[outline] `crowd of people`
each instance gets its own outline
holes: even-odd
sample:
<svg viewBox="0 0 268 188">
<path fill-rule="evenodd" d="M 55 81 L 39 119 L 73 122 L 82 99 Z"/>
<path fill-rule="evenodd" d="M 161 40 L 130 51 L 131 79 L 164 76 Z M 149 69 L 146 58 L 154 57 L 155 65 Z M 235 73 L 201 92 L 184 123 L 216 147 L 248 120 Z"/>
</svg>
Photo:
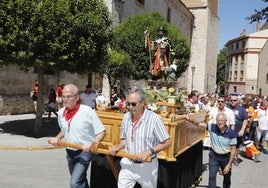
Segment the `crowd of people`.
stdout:
<svg viewBox="0 0 268 188">
<path fill-rule="evenodd" d="M 232 129 L 236 131 L 238 138 L 238 143 L 237 147 L 243 145 L 242 141 L 251 140 L 257 148 L 265 154 L 268 154 L 266 145 L 266 133 L 268 129 L 268 121 L 266 121 L 268 114 L 267 105 L 268 107 L 267 99 L 266 95 L 261 97 L 250 94 L 244 95 L 237 93 L 230 94 L 229 96 L 221 96 L 214 93 L 205 95 L 202 95 L 199 91 L 195 90 L 189 94 L 187 103 L 195 112 L 200 111 L 209 113 L 209 123 L 216 123 L 216 115 L 220 112 L 224 112 L 227 117 L 227 123 Z M 238 160 L 235 160 L 236 165 Z"/>
<path fill-rule="evenodd" d="M 245 156 L 257 162 L 261 153 L 268 154 L 268 103 L 266 97 L 254 96 L 250 94 L 246 95 L 242 95 L 235 93 L 224 97 L 214 93 L 205 95 L 196 90 L 192 90 L 188 95 L 187 104 L 190 108 L 191 112 L 205 112 L 209 115 L 207 123 L 201 122 L 193 122 L 194 125 L 205 127 L 208 131 L 209 135 L 208 142 L 205 146 L 209 148 L 210 152 L 209 157 L 209 187 L 215 187 L 217 173 L 224 175 L 223 187 L 231 187 L 231 171 L 232 165 L 238 166 L 242 160 L 239 158 L 242 153 L 239 148 L 246 147 Z M 125 90 L 113 87 L 110 94 L 109 107 L 117 107 L 119 102 L 124 100 L 129 110 L 123 117 L 119 144 L 109 149 L 112 155 L 124 148 L 126 152 L 138 154 L 138 160 L 135 161 L 124 158 L 120 161 L 121 169 L 119 176 L 118 187 L 132 186 L 137 182 L 145 187 L 157 187 L 157 178 L 158 164 L 155 158 L 158 152 L 168 147 L 171 142 L 160 117 L 146 107 L 146 95 L 142 89 L 137 89 L 133 91 L 129 88 Z M 90 153 L 91 142 L 100 142 L 103 138 L 105 134 L 105 129 L 94 111 L 97 107 L 99 103 L 104 103 L 108 101 L 103 97 L 101 90 L 93 89 L 91 85 L 87 85 L 84 91 L 80 93 L 75 85 L 69 84 L 65 86 L 60 82 L 56 91 L 50 88 L 48 107 L 50 112 L 49 118 L 53 112 L 57 117 L 60 123 L 61 130 L 58 135 L 50 140 L 52 144 L 56 145 L 63 137 L 72 143 L 83 144 L 83 150 L 73 150 L 67 149 L 67 157 L 69 169 L 71 176 L 71 184 L 75 185 L 82 184 L 88 187 L 86 176 L 88 165 L 92 157 Z M 93 117 L 94 120 L 94 129 L 88 129 L 85 127 L 78 127 L 70 126 L 76 121 L 83 121 L 91 127 Z M 74 160 L 75 157 L 86 159 L 85 163 Z M 38 92 L 38 82 L 34 82 L 33 89 Z M 79 129 L 85 131 L 86 135 L 73 136 L 81 132 Z M 148 157 L 152 157 L 152 163 L 144 163 Z M 32 98 L 35 105 L 38 95 L 33 95 Z M 74 118 L 75 113 L 79 114 L 79 120 Z M 151 135 L 149 139 L 142 134 Z M 77 168 L 84 174 L 78 174 Z M 146 139 L 146 142 L 141 142 L 141 139 Z M 146 167 L 141 171 L 140 166 Z M 87 118 L 85 111 L 89 113 Z M 140 126 L 145 123 L 148 126 Z M 83 181 L 76 179 L 81 177 Z M 147 172 L 155 172 L 152 174 Z"/>
<path fill-rule="evenodd" d="M 79 103 L 83 104 L 90 107 L 95 110 L 97 109 L 100 104 L 110 108 L 117 108 L 119 104 L 120 103 L 125 102 L 127 93 L 129 93 L 131 89 L 131 88 L 126 89 L 120 88 L 118 91 L 117 87 L 113 87 L 111 90 L 110 97 L 106 99 L 102 93 L 102 90 L 96 86 L 94 89 L 91 84 L 86 85 L 86 86 L 84 91 L 79 92 Z M 63 101 L 62 94 L 64 86 L 64 84 L 60 82 L 59 82 L 56 88 L 57 89 L 51 88 L 50 89 L 47 100 L 46 105 L 44 108 L 44 113 L 48 113 L 48 122 L 50 121 L 51 115 L 52 113 L 56 115 L 57 117 L 57 111 L 61 109 L 63 106 Z M 38 82 L 36 79 L 33 84 L 31 89 L 30 96 L 33 102 L 34 109 L 34 113 L 38 112 L 37 111 L 38 86 Z"/>
<path fill-rule="evenodd" d="M 245 147 L 245 152 L 243 156 L 253 160 L 258 163 L 261 152 L 264 154 L 268 154 L 267 146 L 268 138 L 268 109 L 267 111 L 268 104 L 266 95 L 261 97 L 250 94 L 243 95 L 238 93 L 233 93 L 227 96 L 221 96 L 213 93 L 209 95 L 203 95 L 195 89 L 188 95 L 188 105 L 192 107 L 192 111 L 200 111 L 207 112 L 209 116 L 208 123 L 198 122 L 193 122 L 195 125 L 205 127 L 207 128 L 209 135 L 204 142 L 204 146 L 210 148 L 209 161 L 209 187 L 216 187 L 216 176 L 218 172 L 224 176 L 223 187 L 230 187 L 231 183 L 231 168 L 233 163 L 237 167 L 241 161 L 239 157 L 243 153 L 239 150 L 243 147 Z"/>
<path fill-rule="evenodd" d="M 43 111 L 48 113 L 48 123 L 50 120 L 52 112 L 55 116 L 57 116 L 57 110 L 58 110 L 63 107 L 62 92 L 64 85 L 63 83 L 59 82 L 59 83 L 56 90 L 54 88 L 50 88 L 48 96 L 48 101 Z M 34 113 L 37 113 L 37 100 L 39 92 L 38 84 L 38 80 L 35 80 L 33 84 L 31 89 L 30 96 L 33 102 L 34 108 Z"/>
<path fill-rule="evenodd" d="M 134 187 L 137 182 L 143 187 L 157 188 L 158 166 L 157 153 L 169 147 L 171 143 L 170 137 L 160 116 L 146 108 L 146 95 L 143 89 L 138 89 L 131 91 L 126 95 L 122 90 L 117 94 L 114 87 L 110 96 L 116 99 L 115 94 L 119 96 L 116 97 L 126 100 L 126 104 L 130 111 L 124 115 L 122 122 L 120 137 L 120 142 L 116 145 L 110 148 L 110 153 L 113 154 L 124 148 L 127 153 L 136 154 L 138 159 L 134 160 L 123 157 L 121 160 L 121 169 L 119 173 L 118 184 L 118 188 Z M 95 102 L 89 103 L 85 102 L 88 96 L 92 93 L 91 86 L 86 86 L 86 90 L 80 95 L 77 86 L 68 83 L 62 90 L 62 97 L 64 108 L 59 109 L 58 114 L 58 120 L 60 131 L 55 137 L 51 137 L 49 141 L 51 144 L 56 145 L 64 138 L 66 142 L 81 145 L 80 149 L 70 148 L 66 148 L 66 154 L 70 176 L 70 187 L 83 187 L 88 188 L 89 184 L 87 180 L 87 170 L 92 159 L 91 147 L 93 143 L 99 143 L 105 137 L 105 128 L 96 113 L 93 106 Z M 151 159 L 150 163 L 146 162 L 147 158 Z M 90 100 L 96 100 L 91 98 Z"/>
</svg>

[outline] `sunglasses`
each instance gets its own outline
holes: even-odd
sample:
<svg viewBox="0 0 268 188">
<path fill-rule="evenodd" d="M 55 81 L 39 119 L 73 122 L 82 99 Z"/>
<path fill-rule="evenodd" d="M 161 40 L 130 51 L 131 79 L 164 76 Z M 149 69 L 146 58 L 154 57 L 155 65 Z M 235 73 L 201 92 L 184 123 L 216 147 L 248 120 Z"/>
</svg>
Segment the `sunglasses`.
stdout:
<svg viewBox="0 0 268 188">
<path fill-rule="evenodd" d="M 230 100 L 230 102 L 234 102 L 238 100 L 236 100 Z"/>
<path fill-rule="evenodd" d="M 219 103 L 224 103 L 224 101 L 220 100 L 216 101 Z"/>
<path fill-rule="evenodd" d="M 136 105 L 140 102 L 128 102 L 127 100 L 126 105 L 127 107 L 131 105 L 133 107 L 138 106 Z"/>
</svg>

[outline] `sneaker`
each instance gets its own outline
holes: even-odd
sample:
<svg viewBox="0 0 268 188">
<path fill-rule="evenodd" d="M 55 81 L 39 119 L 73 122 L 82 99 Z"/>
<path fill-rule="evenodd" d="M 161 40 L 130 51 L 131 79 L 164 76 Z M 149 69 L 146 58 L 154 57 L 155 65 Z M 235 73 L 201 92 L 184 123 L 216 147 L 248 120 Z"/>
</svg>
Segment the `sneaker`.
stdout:
<svg viewBox="0 0 268 188">
<path fill-rule="evenodd" d="M 235 166 L 238 166 L 239 165 L 238 158 L 235 158 L 233 162 Z"/>
<path fill-rule="evenodd" d="M 256 161 L 254 162 L 259 162 L 259 158 L 260 154 L 256 155 L 254 155 L 252 156 L 252 160 Z"/>
</svg>

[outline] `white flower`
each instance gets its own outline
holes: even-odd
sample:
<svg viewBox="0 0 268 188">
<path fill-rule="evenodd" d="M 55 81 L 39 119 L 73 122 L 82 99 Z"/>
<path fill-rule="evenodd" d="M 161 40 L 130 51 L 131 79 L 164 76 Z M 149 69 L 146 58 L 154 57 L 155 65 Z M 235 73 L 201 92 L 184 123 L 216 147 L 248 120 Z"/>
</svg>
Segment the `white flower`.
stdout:
<svg viewBox="0 0 268 188">
<path fill-rule="evenodd" d="M 118 99 L 118 100 L 114 102 L 114 106 L 118 107 L 121 102 L 121 99 Z"/>
<path fill-rule="evenodd" d="M 156 111 L 157 109 L 157 107 L 155 103 L 151 103 L 147 105 L 147 108 L 152 111 Z"/>
</svg>

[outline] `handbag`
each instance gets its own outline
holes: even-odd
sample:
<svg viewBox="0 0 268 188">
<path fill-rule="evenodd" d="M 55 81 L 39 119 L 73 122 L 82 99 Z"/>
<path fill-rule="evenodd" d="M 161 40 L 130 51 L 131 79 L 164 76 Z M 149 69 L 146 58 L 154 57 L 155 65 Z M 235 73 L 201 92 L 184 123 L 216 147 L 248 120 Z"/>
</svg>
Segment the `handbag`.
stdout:
<svg viewBox="0 0 268 188">
<path fill-rule="evenodd" d="M 34 91 L 33 89 L 30 93 L 30 97 L 31 99 L 34 95 Z"/>
</svg>

